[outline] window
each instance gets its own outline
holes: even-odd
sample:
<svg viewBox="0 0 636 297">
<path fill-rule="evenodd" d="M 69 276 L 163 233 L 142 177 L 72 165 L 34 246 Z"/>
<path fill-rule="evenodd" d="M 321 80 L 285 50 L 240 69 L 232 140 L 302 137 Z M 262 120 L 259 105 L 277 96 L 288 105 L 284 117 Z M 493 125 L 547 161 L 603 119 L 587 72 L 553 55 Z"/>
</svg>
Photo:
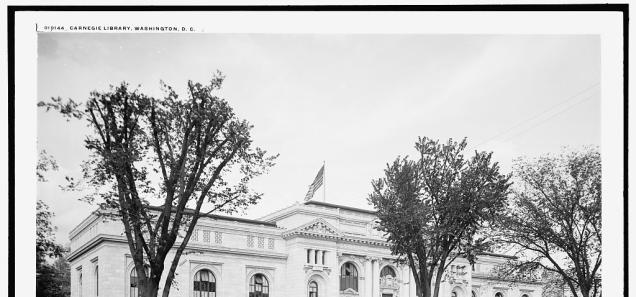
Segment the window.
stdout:
<svg viewBox="0 0 636 297">
<path fill-rule="evenodd" d="M 477 295 L 475 291 L 471 291 L 471 293 L 472 297 L 477 297 Z"/>
<path fill-rule="evenodd" d="M 451 297 L 457 297 L 457 294 L 454 290 L 451 294 Z"/>
<path fill-rule="evenodd" d="M 305 263 L 309 263 L 308 264 L 312 262 L 310 261 L 311 257 L 311 250 L 308 249 L 307 252 L 307 262 Z"/>
<path fill-rule="evenodd" d="M 266 277 L 262 274 L 255 274 L 250 278 L 249 291 L 249 297 L 269 297 L 269 283 Z"/>
<path fill-rule="evenodd" d="M 522 297 L 530 297 L 526 294 L 523 294 Z"/>
<path fill-rule="evenodd" d="M 348 289 L 351 289 L 357 292 L 358 290 L 358 273 L 356 268 L 354 264 L 350 262 L 346 262 L 348 263 L 343 264 L 341 268 L 340 285 L 340 291 L 344 291 Z"/>
<path fill-rule="evenodd" d="M 504 297 L 502 293 L 501 292 L 497 292 L 495 295 L 495 297 Z"/>
<path fill-rule="evenodd" d="M 129 297 L 138 297 L 139 295 L 139 289 L 138 289 L 140 285 L 138 275 L 135 267 L 133 265 L 133 267 L 130 273 L 130 280 Z M 150 274 L 150 271 L 149 266 L 145 268 L 147 278 Z"/>
<path fill-rule="evenodd" d="M 99 296 L 99 272 L 98 267 L 99 267 L 96 263 L 95 268 L 95 273 L 94 271 L 95 277 L 95 296 Z"/>
<path fill-rule="evenodd" d="M 395 273 L 394 269 L 389 266 L 385 266 L 381 271 L 380 273 L 380 277 L 390 276 L 394 278 L 396 277 L 396 273 Z"/>
<path fill-rule="evenodd" d="M 213 274 L 210 270 L 204 269 L 200 270 L 195 274 L 193 284 L 193 297 L 216 297 L 216 280 Z"/>
<path fill-rule="evenodd" d="M 130 274 L 130 292 L 129 296 L 132 297 L 138 297 L 138 279 L 136 269 L 133 267 Z"/>
<path fill-rule="evenodd" d="M 309 284 L 309 297 L 318 297 L 318 286 L 316 282 L 315 281 L 311 281 Z"/>
<path fill-rule="evenodd" d="M 81 267 L 78 271 L 78 290 L 79 294 L 77 294 L 81 297 L 82 296 L 83 286 L 83 282 L 82 278 L 83 278 Z"/>
</svg>

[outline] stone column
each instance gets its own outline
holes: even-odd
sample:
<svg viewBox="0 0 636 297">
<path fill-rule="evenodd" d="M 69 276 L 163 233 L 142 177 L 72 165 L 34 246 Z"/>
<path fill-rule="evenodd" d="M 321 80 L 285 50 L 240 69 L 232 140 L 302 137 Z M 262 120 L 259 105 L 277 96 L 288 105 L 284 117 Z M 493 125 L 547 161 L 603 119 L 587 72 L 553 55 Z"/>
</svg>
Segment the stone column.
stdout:
<svg viewBox="0 0 636 297">
<path fill-rule="evenodd" d="M 364 284 L 364 289 L 363 296 L 366 297 L 371 297 L 373 288 L 372 285 L 373 285 L 372 266 L 372 259 L 366 256 L 365 260 L 366 260 L 364 264 L 365 265 L 364 270 L 365 279 Z"/>
<path fill-rule="evenodd" d="M 376 258 L 373 262 L 372 264 L 373 268 L 372 267 L 373 275 L 373 297 L 380 297 L 380 286 L 379 288 L 380 282 L 380 278 L 379 263 L 380 259 Z"/>
<path fill-rule="evenodd" d="M 408 297 L 409 292 L 410 276 L 410 271 L 407 265 L 404 265 L 399 267 L 401 274 L 400 294 L 399 292 L 400 297 Z"/>
<path fill-rule="evenodd" d="M 316 264 L 320 265 L 324 265 L 323 261 L 322 263 L 322 259 L 323 251 L 321 250 L 317 250 L 316 253 L 316 257 L 317 259 Z"/>
<path fill-rule="evenodd" d="M 310 251 L 309 264 L 316 264 L 315 261 L 315 250 L 311 249 L 308 251 Z"/>
</svg>

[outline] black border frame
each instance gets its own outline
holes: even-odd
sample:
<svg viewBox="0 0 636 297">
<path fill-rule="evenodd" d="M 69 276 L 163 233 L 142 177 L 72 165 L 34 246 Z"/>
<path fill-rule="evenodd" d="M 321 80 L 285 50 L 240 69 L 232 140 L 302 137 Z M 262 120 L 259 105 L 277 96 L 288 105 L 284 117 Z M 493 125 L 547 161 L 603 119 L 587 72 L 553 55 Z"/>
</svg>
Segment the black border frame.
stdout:
<svg viewBox="0 0 636 297">
<path fill-rule="evenodd" d="M 499 12 L 512 11 L 571 11 L 575 12 L 588 11 L 622 12 L 623 20 L 623 118 L 624 131 L 623 136 L 623 148 L 624 160 L 623 171 L 624 177 L 623 188 L 624 262 L 623 266 L 624 278 L 623 296 L 629 296 L 629 271 L 628 213 L 628 131 L 629 39 L 629 4 L 624 4 L 496 4 L 424 5 L 277 5 L 255 6 L 251 5 L 203 6 L 199 5 L 187 6 L 177 6 L 173 5 L 161 6 L 109 6 L 105 5 L 87 6 L 27 6 L 23 5 L 7 6 L 7 14 L 8 90 L 7 98 L 8 104 L 8 215 L 8 296 L 15 296 L 15 27 L 15 13 L 21 11 L 192 11 L 459 11 L 495 11 Z"/>
</svg>

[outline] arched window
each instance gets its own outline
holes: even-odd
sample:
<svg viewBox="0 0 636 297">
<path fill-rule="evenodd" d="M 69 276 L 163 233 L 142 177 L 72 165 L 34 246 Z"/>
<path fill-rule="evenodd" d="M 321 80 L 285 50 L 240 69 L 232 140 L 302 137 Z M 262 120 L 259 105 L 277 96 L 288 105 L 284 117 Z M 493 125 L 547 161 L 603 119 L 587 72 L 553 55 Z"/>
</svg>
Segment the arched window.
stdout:
<svg viewBox="0 0 636 297">
<path fill-rule="evenodd" d="M 358 273 L 356 268 L 354 264 L 350 262 L 346 262 L 348 263 L 343 264 L 341 268 L 340 285 L 340 291 L 344 291 L 348 289 L 351 289 L 357 292 L 358 290 Z"/>
<path fill-rule="evenodd" d="M 130 279 L 129 297 L 138 297 L 139 295 L 139 285 L 140 287 L 139 278 L 135 267 L 133 266 L 130 273 Z M 145 267 L 145 272 L 147 277 L 149 277 L 150 273 L 150 269 L 149 267 Z"/>
<path fill-rule="evenodd" d="M 495 297 L 504 297 L 502 293 L 501 292 L 497 292 L 495 295 Z"/>
<path fill-rule="evenodd" d="M 95 265 L 95 296 L 99 296 L 99 274 L 98 265 Z"/>
<path fill-rule="evenodd" d="M 454 290 L 451 294 L 451 297 L 457 297 L 457 294 Z"/>
<path fill-rule="evenodd" d="M 523 294 L 522 297 L 530 297 L 526 294 Z"/>
<path fill-rule="evenodd" d="M 269 283 L 266 277 L 262 274 L 256 274 L 251 277 L 250 281 L 249 290 L 249 297 L 269 297 Z"/>
<path fill-rule="evenodd" d="M 309 292 L 309 297 L 318 297 L 318 286 L 316 282 L 315 281 L 311 281 L 309 284 L 308 290 Z"/>
<path fill-rule="evenodd" d="M 206 269 L 202 269 L 195 273 L 193 283 L 193 297 L 216 297 L 216 280 L 212 272 Z"/>
<path fill-rule="evenodd" d="M 81 297 L 83 294 L 83 277 L 81 269 L 79 270 L 78 283 L 78 288 L 79 294 L 77 294 Z"/>
<path fill-rule="evenodd" d="M 389 266 L 385 266 L 381 271 L 380 273 L 380 277 L 390 276 L 394 278 L 396 277 L 396 273 L 395 273 L 394 269 Z"/>
<path fill-rule="evenodd" d="M 471 293 L 472 297 L 477 297 L 477 295 L 475 291 L 471 291 Z"/>
<path fill-rule="evenodd" d="M 136 269 L 133 267 L 130 274 L 130 292 L 129 297 L 138 297 L 138 279 Z"/>
</svg>

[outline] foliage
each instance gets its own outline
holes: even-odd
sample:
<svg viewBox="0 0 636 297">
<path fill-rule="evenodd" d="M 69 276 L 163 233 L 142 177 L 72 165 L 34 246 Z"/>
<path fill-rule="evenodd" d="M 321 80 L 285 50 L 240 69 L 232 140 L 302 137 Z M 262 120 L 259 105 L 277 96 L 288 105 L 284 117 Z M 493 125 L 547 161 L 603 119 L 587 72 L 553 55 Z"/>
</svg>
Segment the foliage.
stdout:
<svg viewBox="0 0 636 297">
<path fill-rule="evenodd" d="M 165 96 L 161 98 L 150 97 L 124 83 L 105 92 L 92 91 L 86 104 L 54 98 L 51 102 L 40 102 L 38 106 L 56 110 L 68 118 L 84 119 L 93 132 L 87 136 L 84 144 L 92 155 L 82 166 L 83 176 L 81 180 L 70 179 L 70 189 L 87 188 L 96 191 L 84 198 L 87 202 L 100 204 L 100 215 L 117 219 L 122 222 L 129 247 L 139 279 L 140 296 L 156 296 L 169 253 L 176 247 L 176 251 L 166 275 L 163 296 L 168 296 L 174 277 L 175 269 L 199 218 L 203 215 L 215 212 L 233 213 L 257 202 L 263 195 L 250 190 L 248 183 L 272 166 L 276 157 L 253 145 L 250 133 L 252 126 L 245 120 L 239 119 L 227 101 L 215 95 L 225 78 L 218 72 L 207 85 L 187 81 L 187 95 L 183 99 L 167 84 L 161 83 Z M 145 267 L 150 267 L 147 275 Z M 205 203 L 206 211 L 202 210 Z"/>
<path fill-rule="evenodd" d="M 41 297 L 70 297 L 70 265 L 64 256 L 59 256 L 52 264 L 44 263 L 37 269 L 36 286 L 36 296 Z"/>
<path fill-rule="evenodd" d="M 379 229 L 388 235 L 387 239 L 392 245 L 392 252 L 407 260 L 416 281 L 418 296 L 438 296 L 440 283 L 445 270 L 458 256 L 462 256 L 473 262 L 478 253 L 488 248 L 491 244 L 481 233 L 484 227 L 503 211 L 506 205 L 506 196 L 510 185 L 508 176 L 500 174 L 498 163 L 491 163 L 492 153 L 477 152 L 468 160 L 462 153 L 467 144 L 465 139 L 460 142 L 450 140 L 444 144 L 425 137 L 419 139 L 415 146 L 419 156 L 419 160 L 411 160 L 407 157 L 399 157 L 385 169 L 385 177 L 372 181 L 373 191 L 367 200 L 376 208 L 379 221 Z M 430 287 L 435 276 L 434 289 Z"/>
<path fill-rule="evenodd" d="M 49 209 L 49 206 L 41 200 L 37 200 L 36 213 L 36 263 L 37 268 L 49 258 L 61 256 L 64 248 L 55 242 L 53 231 L 55 231 L 56 227 L 52 225 L 51 220 L 54 215 Z"/>
<path fill-rule="evenodd" d="M 543 269 L 560 275 L 574 296 L 594 297 L 600 295 L 601 238 L 601 159 L 597 149 L 590 148 L 580 151 L 565 152 L 557 156 L 545 155 L 535 159 L 517 159 L 514 170 L 516 187 L 509 211 L 500 221 L 502 243 L 516 246 L 520 260 L 517 269 Z"/>
<path fill-rule="evenodd" d="M 38 162 L 36 166 L 36 175 L 39 182 L 46 182 L 47 180 L 44 175 L 47 171 L 51 170 L 55 171 L 59 168 L 57 163 L 53 157 L 48 154 L 45 150 L 41 150 L 39 155 Z"/>
</svg>

